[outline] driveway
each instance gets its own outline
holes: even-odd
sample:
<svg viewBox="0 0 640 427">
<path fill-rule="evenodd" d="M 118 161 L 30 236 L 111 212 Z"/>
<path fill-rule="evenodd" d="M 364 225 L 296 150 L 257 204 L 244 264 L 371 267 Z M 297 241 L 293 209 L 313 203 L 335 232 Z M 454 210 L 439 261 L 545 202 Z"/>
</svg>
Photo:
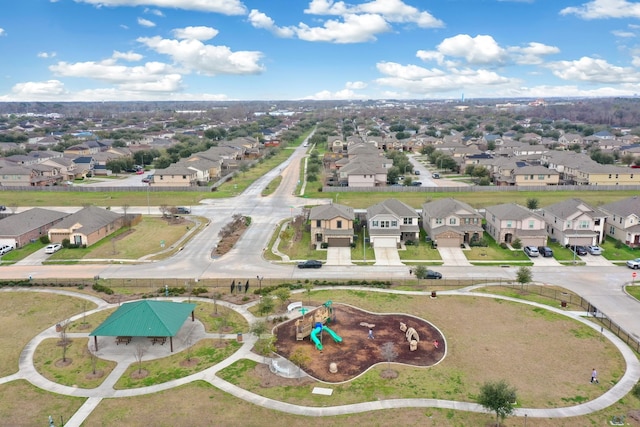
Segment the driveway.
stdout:
<svg viewBox="0 0 640 427">
<path fill-rule="evenodd" d="M 438 250 L 443 261 L 443 266 L 470 266 L 472 265 L 468 260 L 464 254 L 463 250 L 458 247 L 438 247 Z"/>
<path fill-rule="evenodd" d="M 587 266 L 592 266 L 609 267 L 614 265 L 612 262 L 600 255 L 592 255 L 588 254 L 586 255 L 577 257 L 581 260 L 584 261 Z"/>
<path fill-rule="evenodd" d="M 347 247 L 327 247 L 327 256 L 326 265 L 340 265 L 338 266 L 352 265 L 351 258 L 351 248 Z"/>
<path fill-rule="evenodd" d="M 376 261 L 374 265 L 379 266 L 398 266 L 405 265 L 401 262 L 397 248 L 387 247 L 374 247 Z"/>
<path fill-rule="evenodd" d="M 534 266 L 560 266 L 561 264 L 553 257 L 545 257 L 540 256 L 536 257 L 529 258 L 533 263 Z"/>
</svg>

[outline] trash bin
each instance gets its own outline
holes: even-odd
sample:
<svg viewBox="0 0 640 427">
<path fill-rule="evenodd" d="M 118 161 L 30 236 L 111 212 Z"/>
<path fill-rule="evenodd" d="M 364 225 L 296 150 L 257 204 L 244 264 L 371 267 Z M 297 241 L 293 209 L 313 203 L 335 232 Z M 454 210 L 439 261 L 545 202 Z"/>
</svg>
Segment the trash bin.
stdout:
<svg viewBox="0 0 640 427">
<path fill-rule="evenodd" d="M 242 333 L 237 333 L 237 342 L 242 342 L 243 340 L 243 338 Z"/>
<path fill-rule="evenodd" d="M 561 307 L 567 307 L 567 302 L 563 300 L 561 302 Z"/>
<path fill-rule="evenodd" d="M 436 298 L 437 296 L 437 295 L 436 291 L 432 291 L 431 294 L 431 298 Z"/>
</svg>

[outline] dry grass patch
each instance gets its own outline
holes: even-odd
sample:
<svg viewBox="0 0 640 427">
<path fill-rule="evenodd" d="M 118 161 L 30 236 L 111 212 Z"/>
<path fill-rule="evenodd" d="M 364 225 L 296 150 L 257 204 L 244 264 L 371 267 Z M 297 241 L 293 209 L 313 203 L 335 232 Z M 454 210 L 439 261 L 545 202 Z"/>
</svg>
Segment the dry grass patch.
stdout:
<svg viewBox="0 0 640 427">
<path fill-rule="evenodd" d="M 65 424 L 85 401 L 85 398 L 65 396 L 41 390 L 26 381 L 20 380 L 0 385 L 0 418 L 2 426 L 14 426 L 19 427 L 26 426 L 48 426 L 48 416 L 52 416 L 56 425 L 60 425 L 61 415 Z"/>
<path fill-rule="evenodd" d="M 48 293 L 34 292 L 2 292 L 0 300 L 0 322 L 4 331 L 0 335 L 0 376 L 5 376 L 17 372 L 19 356 L 23 348 L 33 337 L 49 327 L 73 315 L 83 311 L 82 306 L 92 309 L 96 307 L 92 302 L 86 303 L 82 299 Z"/>
<path fill-rule="evenodd" d="M 85 333 L 91 331 L 101 324 L 107 318 L 114 312 L 116 311 L 117 307 L 112 307 L 114 308 L 105 309 L 87 316 L 82 317 L 70 323 L 67 328 L 67 332 Z"/>
<path fill-rule="evenodd" d="M 206 332 L 223 334 L 239 332 L 247 332 L 249 329 L 249 325 L 245 318 L 235 311 L 219 304 L 215 308 L 213 301 L 211 303 L 198 301 L 196 303 L 195 316 L 201 321 L 205 327 Z"/>
<path fill-rule="evenodd" d="M 68 386 L 75 386 L 88 389 L 98 387 L 106 378 L 116 365 L 116 362 L 95 358 L 95 374 L 92 358 L 87 345 L 87 339 L 71 339 L 66 352 L 66 358 L 71 362 L 67 365 L 60 364 L 63 349 L 59 344 L 60 338 L 43 340 L 36 350 L 34 356 L 34 365 L 37 371 L 46 378 L 54 382 Z"/>
</svg>

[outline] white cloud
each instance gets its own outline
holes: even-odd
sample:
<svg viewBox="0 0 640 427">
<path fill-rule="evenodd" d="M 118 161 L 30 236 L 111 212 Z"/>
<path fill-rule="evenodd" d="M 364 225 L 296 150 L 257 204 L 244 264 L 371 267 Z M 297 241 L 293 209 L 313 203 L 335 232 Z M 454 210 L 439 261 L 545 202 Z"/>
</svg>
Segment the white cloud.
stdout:
<svg viewBox="0 0 640 427">
<path fill-rule="evenodd" d="M 181 78 L 179 74 L 174 73 L 169 65 L 158 62 L 148 62 L 143 65 L 131 67 L 117 64 L 113 58 L 98 62 L 92 61 L 72 63 L 62 61 L 48 68 L 58 76 L 88 78 L 118 85 L 131 85 L 152 83 L 161 81 L 165 83 L 172 82 L 176 82 Z"/>
<path fill-rule="evenodd" d="M 560 49 L 554 46 L 545 45 L 541 43 L 531 42 L 525 47 L 508 47 L 507 49 L 510 54 L 513 61 L 520 65 L 534 65 L 543 63 L 542 57 L 545 56 L 560 53 Z"/>
<path fill-rule="evenodd" d="M 495 91 L 495 87 L 510 86 L 517 82 L 492 71 L 481 69 L 476 70 L 467 68 L 461 69 L 451 68 L 447 70 L 435 69 L 429 69 L 413 65 L 403 65 L 391 62 L 381 62 L 377 64 L 378 71 L 385 76 L 377 79 L 375 83 L 418 96 L 428 96 L 453 91 L 461 90 L 465 87 L 473 87 L 475 91 L 490 88 Z"/>
<path fill-rule="evenodd" d="M 391 27 L 383 18 L 378 15 L 372 14 L 354 15 L 344 15 L 344 21 L 330 20 L 324 22 L 324 27 L 310 27 L 305 24 L 300 23 L 296 30 L 297 35 L 300 39 L 308 41 L 315 41 L 339 43 L 358 43 L 376 40 L 375 34 L 391 31 Z"/>
<path fill-rule="evenodd" d="M 259 62 L 263 54 L 257 51 L 241 51 L 233 52 L 226 46 L 207 45 L 198 40 L 193 39 L 183 40 L 164 39 L 158 36 L 149 38 L 145 36 L 136 40 L 159 53 L 170 56 L 174 61 L 189 69 L 208 75 L 231 74 L 259 74 L 265 70 Z"/>
<path fill-rule="evenodd" d="M 359 90 L 363 89 L 367 87 L 367 84 L 364 82 L 360 81 L 357 81 L 353 82 L 347 82 L 344 86 L 348 89 Z"/>
<path fill-rule="evenodd" d="M 142 18 L 138 18 L 137 21 L 139 25 L 146 27 L 155 27 L 156 25 L 155 23 L 149 20 Z"/>
<path fill-rule="evenodd" d="M 39 52 L 37 55 L 37 57 L 45 59 L 52 58 L 53 58 L 58 54 L 55 52 Z"/>
<path fill-rule="evenodd" d="M 625 38 L 631 38 L 636 37 L 636 34 L 630 31 L 615 30 L 610 32 L 616 37 Z"/>
<path fill-rule="evenodd" d="M 0 28 L 0 36 L 2 36 L 6 35 L 6 33 L 4 29 L 2 28 Z"/>
<path fill-rule="evenodd" d="M 640 56 L 633 56 L 632 59 L 632 65 L 635 67 L 640 67 Z"/>
<path fill-rule="evenodd" d="M 640 74 L 637 69 L 629 67 L 623 67 L 615 66 L 602 59 L 596 59 L 588 57 L 583 57 L 578 60 L 570 61 L 559 61 L 546 64 L 546 67 L 552 70 L 553 74 L 564 80 L 575 80 L 596 83 L 609 83 L 613 84 L 632 83 L 640 83 Z"/>
<path fill-rule="evenodd" d="M 164 13 L 161 11 L 157 9 L 144 8 L 144 13 L 151 14 L 160 17 L 164 17 Z"/>
<path fill-rule="evenodd" d="M 175 37 L 179 39 L 192 39 L 196 40 L 205 41 L 213 38 L 220 32 L 214 28 L 203 26 L 190 26 L 184 28 L 174 29 L 172 32 Z"/>
<path fill-rule="evenodd" d="M 593 0 L 576 7 L 569 7 L 565 8 L 560 11 L 560 15 L 574 15 L 587 20 L 596 19 L 619 18 L 640 18 L 640 3 L 634 2 L 630 2 L 626 0 Z"/>
<path fill-rule="evenodd" d="M 142 55 L 134 52 L 128 51 L 130 52 L 124 52 L 114 51 L 112 58 L 117 60 L 118 59 L 122 59 L 126 61 L 135 62 L 139 61 L 144 58 L 143 57 Z"/>
<path fill-rule="evenodd" d="M 375 0 L 358 5 L 350 5 L 342 1 L 336 2 L 332 0 L 312 0 L 307 8 L 304 12 L 308 14 L 319 15 L 338 15 L 357 14 L 362 13 L 379 15 L 389 22 L 398 23 L 414 23 L 423 28 L 439 28 L 444 26 L 443 22 L 437 19 L 427 12 L 406 4 L 401 0 Z"/>
<path fill-rule="evenodd" d="M 502 63 L 505 59 L 506 53 L 491 36 L 485 35 L 480 35 L 473 37 L 466 34 L 460 34 L 453 37 L 445 39 L 437 46 L 437 51 L 445 55 L 456 57 L 463 57 L 470 64 L 483 64 Z"/>
<path fill-rule="evenodd" d="M 64 84 L 58 80 L 47 80 L 49 81 L 33 82 L 25 82 L 14 85 L 11 91 L 11 94 L 6 96 L 7 99 L 23 100 L 27 101 L 32 100 L 36 100 L 59 99 L 60 96 L 65 94 Z"/>
<path fill-rule="evenodd" d="M 272 18 L 261 12 L 259 10 L 253 9 L 249 14 L 248 18 L 250 23 L 255 28 L 265 29 L 271 32 L 278 37 L 289 38 L 295 36 L 295 27 L 278 27 L 275 23 Z"/>
<path fill-rule="evenodd" d="M 123 6 L 151 6 L 155 7 L 177 9 L 219 13 L 227 15 L 242 15 L 246 13 L 246 9 L 240 0 L 75 0 L 78 2 L 82 2 L 98 6 L 108 6 L 112 7 Z"/>
</svg>

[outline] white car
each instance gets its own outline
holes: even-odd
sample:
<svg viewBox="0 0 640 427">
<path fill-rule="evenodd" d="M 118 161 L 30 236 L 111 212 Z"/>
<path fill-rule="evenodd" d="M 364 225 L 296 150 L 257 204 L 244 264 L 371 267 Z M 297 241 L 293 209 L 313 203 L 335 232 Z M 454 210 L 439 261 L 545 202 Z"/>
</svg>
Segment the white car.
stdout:
<svg viewBox="0 0 640 427">
<path fill-rule="evenodd" d="M 0 246 L 0 255 L 3 255 L 10 251 L 14 249 L 13 246 L 7 245 L 4 245 Z"/>
<path fill-rule="evenodd" d="M 601 255 L 603 249 L 596 245 L 588 245 L 590 246 L 586 246 L 587 251 L 592 255 Z"/>
<path fill-rule="evenodd" d="M 58 243 L 54 244 L 51 244 L 47 246 L 46 245 L 45 252 L 47 254 L 52 254 L 56 252 L 62 248 L 62 245 Z"/>
<path fill-rule="evenodd" d="M 524 248 L 524 252 L 530 257 L 537 257 L 539 256 L 539 252 L 537 247 L 533 246 L 525 246 Z"/>
</svg>

